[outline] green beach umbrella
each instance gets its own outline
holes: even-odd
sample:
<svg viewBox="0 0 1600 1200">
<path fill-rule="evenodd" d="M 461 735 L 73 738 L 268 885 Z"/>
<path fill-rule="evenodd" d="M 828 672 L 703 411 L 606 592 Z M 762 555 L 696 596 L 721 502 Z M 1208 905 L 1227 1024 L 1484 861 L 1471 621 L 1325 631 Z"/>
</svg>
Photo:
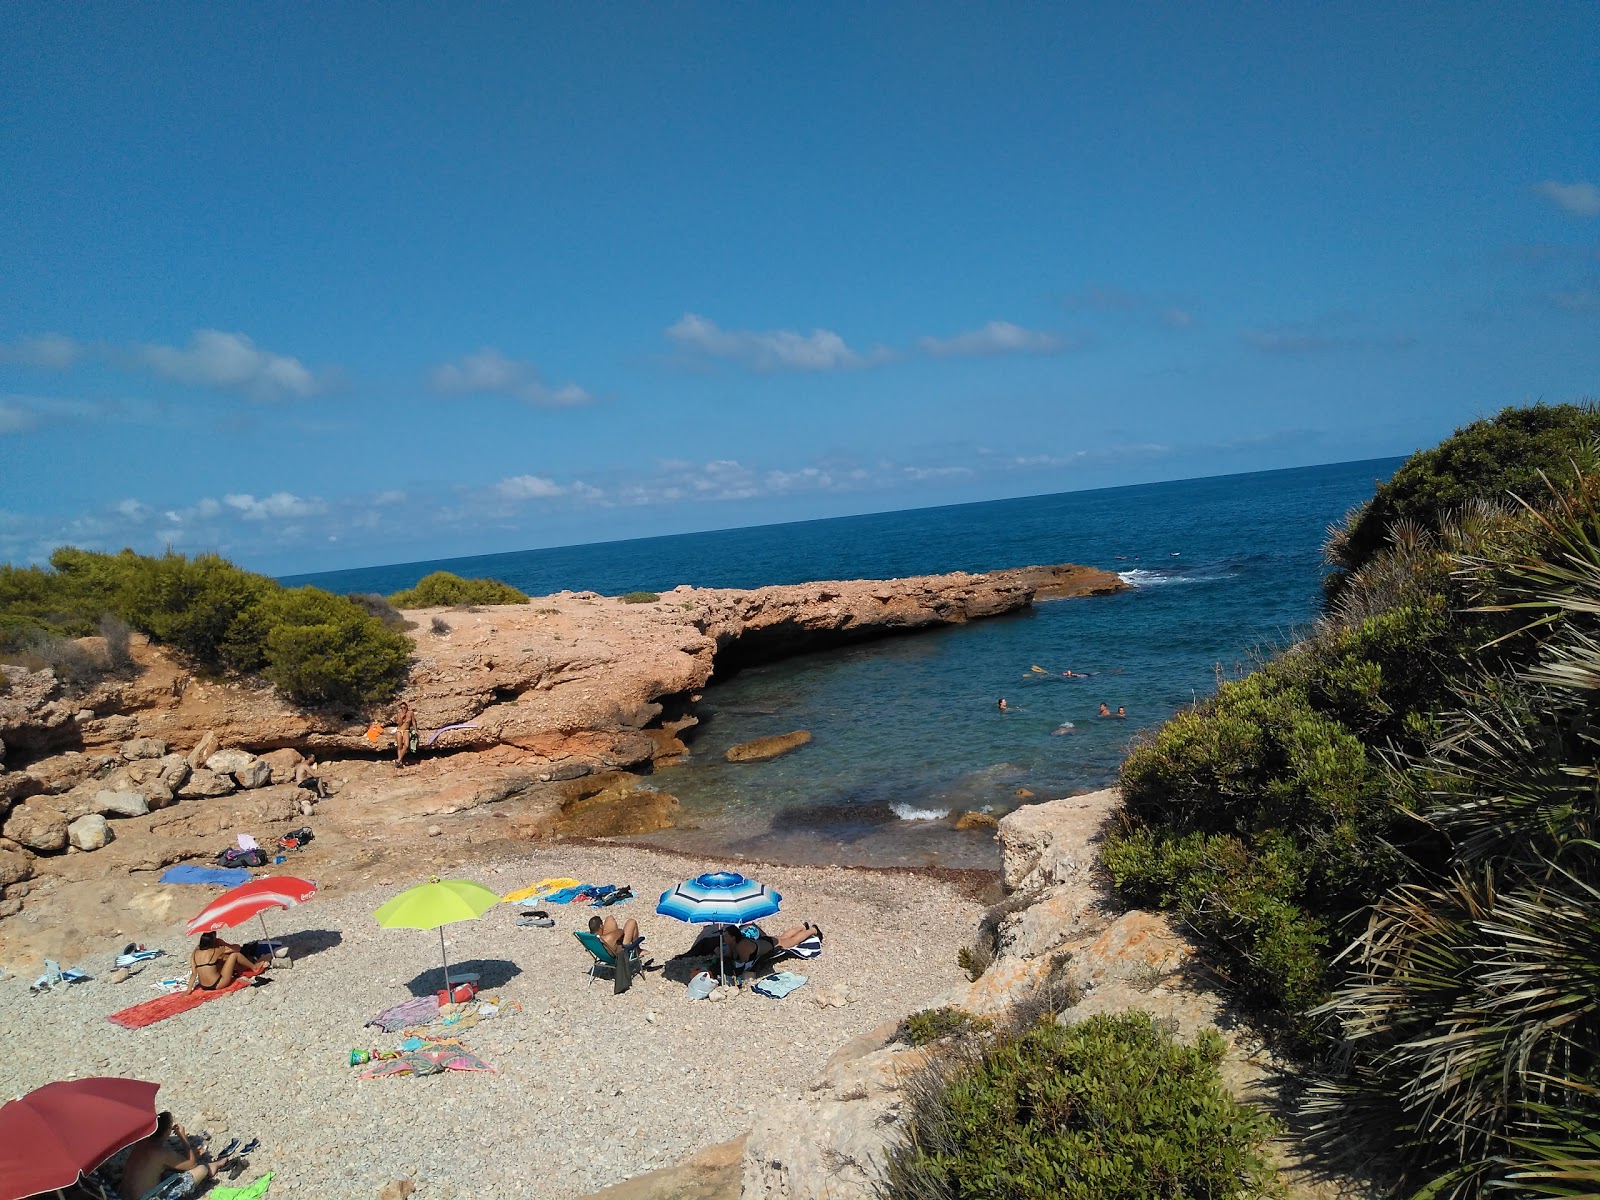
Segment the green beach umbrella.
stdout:
<svg viewBox="0 0 1600 1200">
<path fill-rule="evenodd" d="M 499 902 L 499 896 L 488 888 L 467 880 L 441 880 L 434 876 L 428 883 L 409 888 L 374 911 L 374 915 L 382 928 L 439 929 L 447 998 L 451 991 L 448 960 L 445 948 L 443 925 L 477 918 Z"/>
</svg>

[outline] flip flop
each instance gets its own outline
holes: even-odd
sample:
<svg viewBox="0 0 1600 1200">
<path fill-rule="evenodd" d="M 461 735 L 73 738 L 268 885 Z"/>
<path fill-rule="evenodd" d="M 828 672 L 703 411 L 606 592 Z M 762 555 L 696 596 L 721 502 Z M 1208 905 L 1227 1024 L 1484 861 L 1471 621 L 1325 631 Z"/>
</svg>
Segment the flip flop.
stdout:
<svg viewBox="0 0 1600 1200">
<path fill-rule="evenodd" d="M 253 1137 L 237 1151 L 239 1156 L 246 1156 L 258 1150 L 260 1146 L 259 1138 Z"/>
</svg>

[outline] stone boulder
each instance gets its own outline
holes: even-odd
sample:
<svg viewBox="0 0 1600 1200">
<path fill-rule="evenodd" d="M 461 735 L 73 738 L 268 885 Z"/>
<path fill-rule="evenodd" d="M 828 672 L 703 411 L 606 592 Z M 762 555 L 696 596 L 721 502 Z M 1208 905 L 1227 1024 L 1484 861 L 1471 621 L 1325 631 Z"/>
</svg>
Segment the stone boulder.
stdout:
<svg viewBox="0 0 1600 1200">
<path fill-rule="evenodd" d="M 785 734 L 758 738 L 731 747 L 723 754 L 727 762 L 753 762 L 769 760 L 790 752 L 810 742 L 813 735 L 808 731 L 800 730 Z"/>
<path fill-rule="evenodd" d="M 229 775 L 216 773 L 203 768 L 193 770 L 189 778 L 179 790 L 178 795 L 184 798 L 199 798 L 221 796 L 230 794 L 236 790 L 235 780 Z"/>
<path fill-rule="evenodd" d="M 1096 864 L 1102 831 L 1120 804 L 1120 795 L 1114 788 L 1098 792 L 1022 807 L 1005 816 L 996 835 L 1002 850 L 1002 882 L 1008 891 L 1027 891 L 1062 884 L 1087 884 Z"/>
<path fill-rule="evenodd" d="M 20 851 L 0 848 L 0 887 L 10 887 L 29 879 L 33 874 L 32 861 Z"/>
<path fill-rule="evenodd" d="M 188 780 L 192 770 L 186 758 L 178 754 L 167 754 L 157 761 L 160 769 L 157 780 L 174 793 L 178 792 Z"/>
<path fill-rule="evenodd" d="M 12 810 L 3 827 L 4 836 L 30 850 L 40 853 L 55 853 L 67 849 L 67 818 L 55 810 L 23 802 Z"/>
<path fill-rule="evenodd" d="M 232 773 L 241 788 L 252 789 L 266 786 L 273 781 L 273 771 L 270 765 L 260 758 L 253 758 L 249 763 Z"/>
<path fill-rule="evenodd" d="M 260 756 L 262 761 L 268 764 L 271 770 L 273 783 L 288 783 L 293 781 L 294 773 L 299 764 L 303 761 L 303 756 L 293 748 L 283 748 Z"/>
<path fill-rule="evenodd" d="M 166 755 L 168 748 L 165 742 L 155 738 L 139 737 L 123 743 L 120 749 L 121 756 L 128 761 L 144 759 L 159 759 Z"/>
<path fill-rule="evenodd" d="M 97 814 L 88 814 L 77 819 L 68 825 L 68 835 L 71 845 L 82 851 L 92 851 L 100 849 L 114 839 L 114 834 L 104 816 Z"/>
<path fill-rule="evenodd" d="M 218 736 L 212 731 L 208 731 L 186 757 L 187 764 L 193 769 L 198 769 L 206 762 L 209 756 L 217 752 L 219 745 Z"/>
<path fill-rule="evenodd" d="M 103 790 L 96 793 L 94 800 L 95 811 L 102 815 L 110 815 L 122 817 L 133 817 L 146 815 L 152 810 L 148 796 L 142 792 Z"/>
<path fill-rule="evenodd" d="M 256 756 L 248 751 L 237 749 L 224 749 L 212 754 L 204 762 L 205 768 L 217 774 L 233 775 L 246 768 L 256 761 Z"/>
</svg>

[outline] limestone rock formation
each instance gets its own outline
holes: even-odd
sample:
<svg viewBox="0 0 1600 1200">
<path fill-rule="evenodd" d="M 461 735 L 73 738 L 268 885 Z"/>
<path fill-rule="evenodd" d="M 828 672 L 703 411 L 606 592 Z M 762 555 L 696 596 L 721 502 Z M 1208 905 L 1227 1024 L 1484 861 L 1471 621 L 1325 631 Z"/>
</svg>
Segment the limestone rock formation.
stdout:
<svg viewBox="0 0 1600 1200">
<path fill-rule="evenodd" d="M 151 811 L 151 807 L 148 796 L 140 792 L 125 791 L 102 790 L 96 793 L 94 800 L 95 811 L 102 815 L 111 815 L 121 817 L 135 817 L 144 815 Z"/>
<path fill-rule="evenodd" d="M 4 836 L 23 847 L 38 853 L 54 853 L 64 850 L 68 843 L 68 822 L 64 816 L 50 808 L 28 803 L 22 803 L 13 808 L 3 827 Z"/>
<path fill-rule="evenodd" d="M 167 754 L 167 744 L 158 738 L 138 737 L 123 743 L 120 749 L 121 756 L 130 761 L 140 759 L 159 759 Z"/>
<path fill-rule="evenodd" d="M 0 848 L 0 887 L 10 887 L 28 879 L 33 875 L 33 865 L 31 860 L 19 850 Z"/>
<path fill-rule="evenodd" d="M 202 767 L 193 771 L 186 782 L 178 791 L 179 796 L 187 798 L 213 797 L 231 794 L 236 788 L 233 778 L 225 774 L 218 774 Z"/>
<path fill-rule="evenodd" d="M 809 743 L 813 739 L 810 731 L 798 730 L 786 734 L 762 737 L 734 745 L 725 751 L 724 757 L 727 762 L 753 762 L 773 759 Z"/>
<path fill-rule="evenodd" d="M 252 757 L 248 764 L 234 771 L 233 776 L 241 788 L 253 789 L 265 786 L 273 781 L 273 771 L 271 765 L 259 758 Z"/>
<path fill-rule="evenodd" d="M 86 814 L 71 822 L 68 828 L 68 835 L 71 845 L 82 851 L 94 851 L 102 848 L 113 839 L 114 835 L 105 817 L 98 814 Z"/>
<path fill-rule="evenodd" d="M 217 774 L 234 775 L 250 766 L 256 760 L 256 756 L 248 751 L 237 749 L 220 750 L 206 758 L 204 763 L 205 769 Z"/>
</svg>

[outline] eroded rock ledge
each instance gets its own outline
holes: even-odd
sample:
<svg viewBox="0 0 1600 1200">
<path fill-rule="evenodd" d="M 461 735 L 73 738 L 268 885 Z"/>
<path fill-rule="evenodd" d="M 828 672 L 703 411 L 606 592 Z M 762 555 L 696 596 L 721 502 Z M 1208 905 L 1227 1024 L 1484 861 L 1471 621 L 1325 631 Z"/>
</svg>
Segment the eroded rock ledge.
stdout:
<svg viewBox="0 0 1600 1200">
<path fill-rule="evenodd" d="M 753 663 L 844 644 L 1018 612 L 1042 597 L 1100 595 L 1128 586 L 1110 571 L 1066 565 L 876 581 L 838 581 L 737 590 L 678 587 L 651 603 L 627 603 L 590 592 L 562 592 L 524 605 L 411 611 L 417 653 L 403 698 L 413 706 L 429 750 L 518 748 L 543 782 L 632 767 L 684 752 L 675 734 L 693 723 L 692 696 L 714 677 Z M 150 737 L 186 749 L 213 733 L 220 745 L 259 753 L 286 747 L 325 755 L 372 754 L 367 727 L 390 716 L 390 706 L 375 712 L 305 713 L 281 703 L 269 687 L 192 680 L 159 648 L 141 647 L 139 678 L 68 699 L 47 676 L 32 676 L 0 695 L 0 741 L 12 748 L 13 764 L 66 750 L 113 751 L 131 738 Z"/>
</svg>

